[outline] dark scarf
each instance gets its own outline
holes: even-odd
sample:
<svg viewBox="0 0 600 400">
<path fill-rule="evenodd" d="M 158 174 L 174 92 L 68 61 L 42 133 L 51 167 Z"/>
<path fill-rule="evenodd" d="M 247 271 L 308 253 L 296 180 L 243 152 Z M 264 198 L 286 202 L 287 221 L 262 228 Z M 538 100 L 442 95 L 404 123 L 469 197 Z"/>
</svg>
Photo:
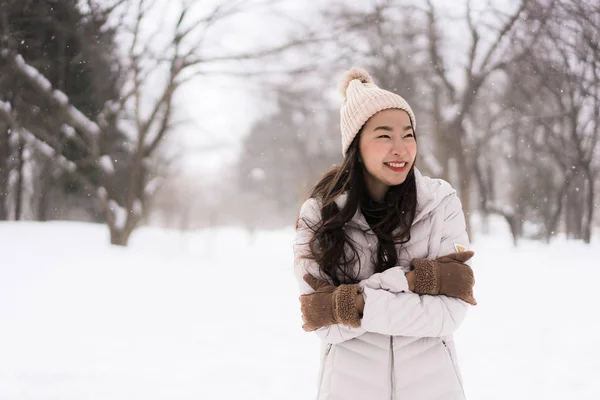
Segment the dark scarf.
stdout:
<svg viewBox="0 0 600 400">
<path fill-rule="evenodd" d="M 366 220 L 371 227 L 371 228 L 384 219 L 388 205 L 386 202 L 377 202 L 372 200 L 370 196 L 366 196 L 362 199 L 360 205 L 361 211 Z"/>
</svg>

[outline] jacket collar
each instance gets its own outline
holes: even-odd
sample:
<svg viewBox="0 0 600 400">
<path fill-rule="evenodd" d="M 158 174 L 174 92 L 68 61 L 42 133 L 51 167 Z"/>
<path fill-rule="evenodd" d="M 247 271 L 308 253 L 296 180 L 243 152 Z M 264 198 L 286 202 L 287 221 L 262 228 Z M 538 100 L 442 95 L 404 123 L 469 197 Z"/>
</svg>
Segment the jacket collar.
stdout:
<svg viewBox="0 0 600 400">
<path fill-rule="evenodd" d="M 439 179 L 433 179 L 422 175 L 420 171 L 415 167 L 414 171 L 417 193 L 417 205 L 413 224 L 419 221 L 437 207 L 445 197 L 456 192 L 446 181 Z M 359 206 L 352 220 L 356 225 L 365 230 L 372 232 L 370 226 L 364 217 Z M 344 192 L 334 200 L 340 210 L 346 205 L 348 193 Z"/>
</svg>

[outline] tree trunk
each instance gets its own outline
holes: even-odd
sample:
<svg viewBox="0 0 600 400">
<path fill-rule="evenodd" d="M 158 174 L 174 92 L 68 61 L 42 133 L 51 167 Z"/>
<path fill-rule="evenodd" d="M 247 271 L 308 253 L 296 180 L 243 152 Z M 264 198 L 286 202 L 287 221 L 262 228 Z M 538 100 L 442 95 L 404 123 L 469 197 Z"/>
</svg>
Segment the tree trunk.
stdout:
<svg viewBox="0 0 600 400">
<path fill-rule="evenodd" d="M 586 244 L 590 244 L 591 242 L 594 211 L 594 204 L 595 194 L 594 190 L 595 178 L 589 166 L 585 170 L 585 174 L 587 181 L 586 211 L 585 216 L 585 220 L 583 223 L 583 239 Z"/>
<path fill-rule="evenodd" d="M 508 215 L 504 214 L 505 218 L 508 222 L 513 240 L 513 245 L 516 247 L 518 244 L 518 237 L 519 239 L 521 233 L 520 230 L 520 225 L 518 222 L 518 214 Z"/>
<path fill-rule="evenodd" d="M 131 234 L 139 224 L 143 216 L 135 213 L 130 210 L 126 210 L 125 221 L 121 221 L 115 216 L 115 211 L 106 207 L 105 211 L 107 218 L 107 223 L 109 227 L 111 244 L 126 247 L 128 243 Z M 123 226 L 119 226 L 122 222 Z"/>
<path fill-rule="evenodd" d="M 570 185 L 570 178 L 571 177 L 567 176 L 563 185 L 556 197 L 556 209 L 555 211 L 548 221 L 546 221 L 546 233 L 545 238 L 547 243 L 549 243 L 551 238 L 556 232 L 559 220 L 562 213 L 563 203 L 563 199 Z"/>
<path fill-rule="evenodd" d="M 39 184 L 37 192 L 38 193 L 37 214 L 35 217 L 36 220 L 41 221 L 47 221 L 48 219 L 49 193 L 51 189 L 53 181 L 52 174 L 52 167 L 50 163 L 44 162 L 44 168 L 40 171 L 39 176 Z"/>
<path fill-rule="evenodd" d="M 8 206 L 7 202 L 8 194 L 9 170 L 10 143 L 9 143 L 10 131 L 7 127 L 0 135 L 0 220 L 8 220 Z"/>
<path fill-rule="evenodd" d="M 112 245 L 127 247 L 129 239 L 133 229 L 127 227 L 123 229 L 118 229 L 114 227 L 109 227 L 110 231 L 110 240 Z"/>
<path fill-rule="evenodd" d="M 472 206 L 471 205 L 471 185 L 472 181 L 466 162 L 460 160 L 459 165 L 460 175 L 462 180 L 461 183 L 461 188 L 460 197 L 465 215 L 466 229 L 468 235 L 471 240 L 473 239 L 471 223 L 470 219 L 471 215 Z"/>
<path fill-rule="evenodd" d="M 472 210 L 471 201 L 471 192 L 472 174 L 468 164 L 468 156 L 464 154 L 464 150 L 461 138 L 463 137 L 462 120 L 457 119 L 448 126 L 446 140 L 446 147 L 445 151 L 452 155 L 451 157 L 454 161 L 448 165 L 457 171 L 448 171 L 447 175 L 452 179 L 448 180 L 457 191 L 461 200 L 465 216 L 466 230 L 469 238 L 473 239 L 470 219 L 470 215 Z"/>
<path fill-rule="evenodd" d="M 17 145 L 17 153 L 16 151 L 17 164 L 16 169 L 18 178 L 17 179 L 16 189 L 15 194 L 15 212 L 14 216 L 16 221 L 22 220 L 23 190 L 24 192 L 24 162 L 23 158 L 24 154 L 24 143 L 20 140 L 18 140 Z"/>
<path fill-rule="evenodd" d="M 570 239 L 578 240 L 582 239 L 582 235 L 583 209 L 584 211 L 583 202 L 582 189 L 585 183 L 583 180 L 579 168 L 573 177 L 573 181 L 571 186 L 571 190 L 566 192 L 566 198 L 565 217 L 567 236 Z"/>
</svg>

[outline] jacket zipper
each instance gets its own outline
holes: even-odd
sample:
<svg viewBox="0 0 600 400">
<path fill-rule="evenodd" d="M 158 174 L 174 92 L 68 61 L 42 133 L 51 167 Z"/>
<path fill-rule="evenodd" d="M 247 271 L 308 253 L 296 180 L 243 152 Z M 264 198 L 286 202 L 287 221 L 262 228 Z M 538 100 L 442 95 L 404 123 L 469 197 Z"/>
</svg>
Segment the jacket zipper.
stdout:
<svg viewBox="0 0 600 400">
<path fill-rule="evenodd" d="M 390 400 L 393 400 L 395 396 L 394 391 L 395 390 L 394 385 L 394 353 L 393 340 L 393 336 L 390 336 Z"/>
<path fill-rule="evenodd" d="M 326 364 L 327 359 L 332 347 L 332 343 L 328 343 L 326 347 L 325 353 L 323 359 L 321 369 L 321 373 L 319 381 L 319 385 L 318 389 L 317 398 L 318 400 L 320 397 L 321 389 L 323 384 L 323 380 L 325 372 Z"/>
<path fill-rule="evenodd" d="M 443 340 L 441 340 L 443 344 L 446 349 L 455 373 L 455 375 L 461 387 L 462 392 L 463 390 L 463 395 L 465 394 L 463 385 L 458 375 L 458 372 L 455 365 L 452 357 L 452 353 L 449 347 L 445 341 Z"/>
</svg>

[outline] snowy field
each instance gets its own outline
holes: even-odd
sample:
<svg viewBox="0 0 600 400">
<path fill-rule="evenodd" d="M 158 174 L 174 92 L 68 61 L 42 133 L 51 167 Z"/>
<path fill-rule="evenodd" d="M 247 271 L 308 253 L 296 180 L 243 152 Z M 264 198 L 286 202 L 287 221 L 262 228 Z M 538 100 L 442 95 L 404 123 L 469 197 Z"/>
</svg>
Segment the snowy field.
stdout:
<svg viewBox="0 0 600 400">
<path fill-rule="evenodd" d="M 252 241 L 243 230 L 225 229 L 185 234 L 144 227 L 134 234 L 129 249 L 109 247 L 105 227 L 79 223 L 0 223 L 0 400 L 51 399 L 64 400 L 207 399 L 313 400 L 319 359 L 317 338 L 302 331 L 297 290 L 292 271 L 292 228 L 275 232 L 260 231 Z M 600 241 L 591 246 L 558 240 L 548 246 L 527 241 L 515 250 L 503 229 L 498 228 L 494 233 L 478 237 L 473 246 L 477 306 L 472 308 L 456 337 L 459 358 L 469 400 L 600 399 Z"/>
</svg>

